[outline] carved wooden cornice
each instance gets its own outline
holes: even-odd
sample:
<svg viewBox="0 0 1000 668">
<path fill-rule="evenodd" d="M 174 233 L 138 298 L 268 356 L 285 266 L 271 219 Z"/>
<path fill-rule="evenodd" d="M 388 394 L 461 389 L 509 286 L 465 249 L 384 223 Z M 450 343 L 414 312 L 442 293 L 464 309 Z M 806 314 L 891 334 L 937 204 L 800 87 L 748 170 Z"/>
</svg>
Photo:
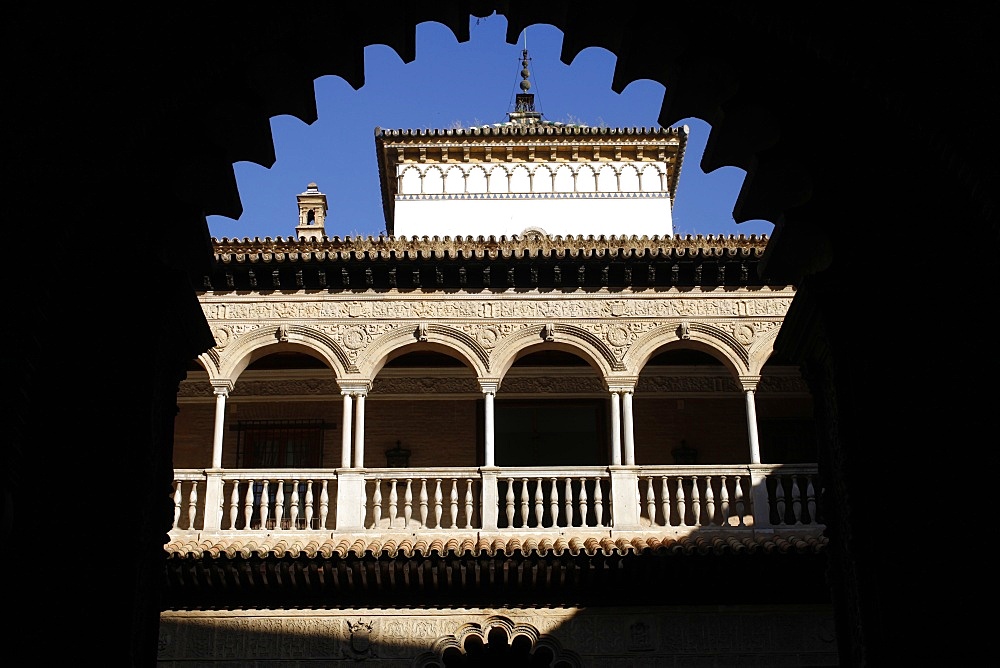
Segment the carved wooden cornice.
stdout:
<svg viewBox="0 0 1000 668">
<path fill-rule="evenodd" d="M 519 237 L 460 237 L 452 238 L 352 237 L 315 240 L 284 238 L 215 240 L 213 272 L 203 278 L 201 289 L 213 292 L 295 290 L 359 291 L 378 290 L 467 291 L 471 292 L 519 289 L 570 291 L 581 289 L 645 289 L 679 287 L 742 287 L 767 285 L 758 276 L 758 265 L 768 243 L 767 236 L 614 237 L 530 235 Z"/>
</svg>

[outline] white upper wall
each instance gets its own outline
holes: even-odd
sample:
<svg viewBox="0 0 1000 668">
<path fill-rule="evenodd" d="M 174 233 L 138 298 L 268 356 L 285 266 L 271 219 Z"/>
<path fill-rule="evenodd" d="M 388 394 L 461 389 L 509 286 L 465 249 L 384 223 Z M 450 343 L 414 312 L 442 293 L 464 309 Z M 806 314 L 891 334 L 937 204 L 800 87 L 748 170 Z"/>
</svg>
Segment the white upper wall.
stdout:
<svg viewBox="0 0 1000 668">
<path fill-rule="evenodd" d="M 672 235 L 671 205 L 666 162 L 645 162 L 617 161 L 598 162 L 572 162 L 417 164 L 396 164 L 397 189 L 394 198 L 394 234 L 402 237 L 423 236 L 503 236 L 522 235 L 525 231 L 539 230 L 551 235 L 574 236 Z"/>
</svg>

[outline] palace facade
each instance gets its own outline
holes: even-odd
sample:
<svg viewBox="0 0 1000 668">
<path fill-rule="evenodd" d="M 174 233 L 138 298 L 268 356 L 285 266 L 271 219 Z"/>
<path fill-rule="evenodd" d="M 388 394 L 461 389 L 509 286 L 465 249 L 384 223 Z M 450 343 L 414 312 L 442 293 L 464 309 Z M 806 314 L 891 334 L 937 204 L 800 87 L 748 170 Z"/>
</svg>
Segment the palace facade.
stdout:
<svg viewBox="0 0 1000 668">
<path fill-rule="evenodd" d="M 214 240 L 215 266 L 197 294 L 216 345 L 198 358 L 180 387 L 174 442 L 174 524 L 168 545 L 167 608 L 161 618 L 160 665 L 238 661 L 366 662 L 382 666 L 478 665 L 489 659 L 509 665 L 700 665 L 704 661 L 837 665 L 832 610 L 824 577 L 826 545 L 811 396 L 796 366 L 774 356 L 774 342 L 796 290 L 756 279 L 766 237 L 673 237 L 670 213 L 686 146 L 687 129 L 609 129 L 548 123 L 525 87 L 506 123 L 456 131 L 375 131 L 388 238 L 328 238 L 326 195 L 312 182 L 299 196 L 295 238 Z"/>
</svg>

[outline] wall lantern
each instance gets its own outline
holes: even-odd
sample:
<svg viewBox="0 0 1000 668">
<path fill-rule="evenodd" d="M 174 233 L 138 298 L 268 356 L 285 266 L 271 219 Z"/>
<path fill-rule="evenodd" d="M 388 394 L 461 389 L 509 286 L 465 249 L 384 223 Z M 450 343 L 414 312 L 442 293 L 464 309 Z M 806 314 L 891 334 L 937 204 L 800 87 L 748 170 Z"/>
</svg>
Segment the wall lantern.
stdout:
<svg viewBox="0 0 1000 668">
<path fill-rule="evenodd" d="M 401 448 L 401 442 L 397 439 L 395 447 L 385 451 L 387 468 L 409 468 L 410 449 Z"/>
</svg>

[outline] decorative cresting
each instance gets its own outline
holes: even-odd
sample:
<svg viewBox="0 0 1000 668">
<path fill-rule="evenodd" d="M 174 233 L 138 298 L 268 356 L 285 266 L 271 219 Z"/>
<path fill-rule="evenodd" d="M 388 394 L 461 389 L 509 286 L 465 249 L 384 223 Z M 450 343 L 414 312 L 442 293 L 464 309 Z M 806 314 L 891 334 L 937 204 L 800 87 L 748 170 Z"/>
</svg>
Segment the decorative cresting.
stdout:
<svg viewBox="0 0 1000 668">
<path fill-rule="evenodd" d="M 279 326 L 284 326 L 280 333 L 288 339 L 284 343 L 298 344 L 317 352 L 338 377 L 356 372 L 356 366 L 351 363 L 348 356 L 340 344 L 327 333 L 313 326 L 296 323 L 280 322 L 258 323 L 250 329 L 238 335 L 234 335 L 234 341 L 220 355 L 220 376 L 236 378 L 249 363 L 251 355 L 256 351 L 274 345 L 283 345 L 278 336 Z"/>
<path fill-rule="evenodd" d="M 516 623 L 506 617 L 497 615 L 489 617 L 482 623 L 465 623 L 454 634 L 440 638 L 433 643 L 431 650 L 416 657 L 413 663 L 414 668 L 443 668 L 447 666 L 478 666 L 489 660 L 490 665 L 529 665 L 541 668 L 558 666 L 572 668 L 582 668 L 581 658 L 574 652 L 562 648 L 561 644 L 555 637 L 541 634 L 535 626 L 523 623 Z"/>
<path fill-rule="evenodd" d="M 490 368 L 490 353 L 477 339 L 459 328 L 432 322 L 423 321 L 402 323 L 368 343 L 359 356 L 356 367 L 361 374 L 375 377 L 391 353 L 401 348 L 416 344 L 429 343 L 445 347 L 458 353 L 474 371 L 477 376 L 486 375 Z"/>
<path fill-rule="evenodd" d="M 355 257 L 374 259 L 430 257 L 445 258 L 495 258 L 579 251 L 585 254 L 605 252 L 610 248 L 629 254 L 669 257 L 674 253 L 688 257 L 718 255 L 727 251 L 735 257 L 760 258 L 768 242 L 767 236 L 721 235 L 650 236 L 622 235 L 567 235 L 541 236 L 529 234 L 497 237 L 471 236 L 417 237 L 378 236 L 334 237 L 322 239 L 266 238 L 223 239 L 214 241 L 215 258 L 221 265 L 250 264 L 272 262 L 279 256 L 290 262 L 309 260 L 347 261 Z M 609 240 L 616 242 L 609 247 Z"/>
</svg>

